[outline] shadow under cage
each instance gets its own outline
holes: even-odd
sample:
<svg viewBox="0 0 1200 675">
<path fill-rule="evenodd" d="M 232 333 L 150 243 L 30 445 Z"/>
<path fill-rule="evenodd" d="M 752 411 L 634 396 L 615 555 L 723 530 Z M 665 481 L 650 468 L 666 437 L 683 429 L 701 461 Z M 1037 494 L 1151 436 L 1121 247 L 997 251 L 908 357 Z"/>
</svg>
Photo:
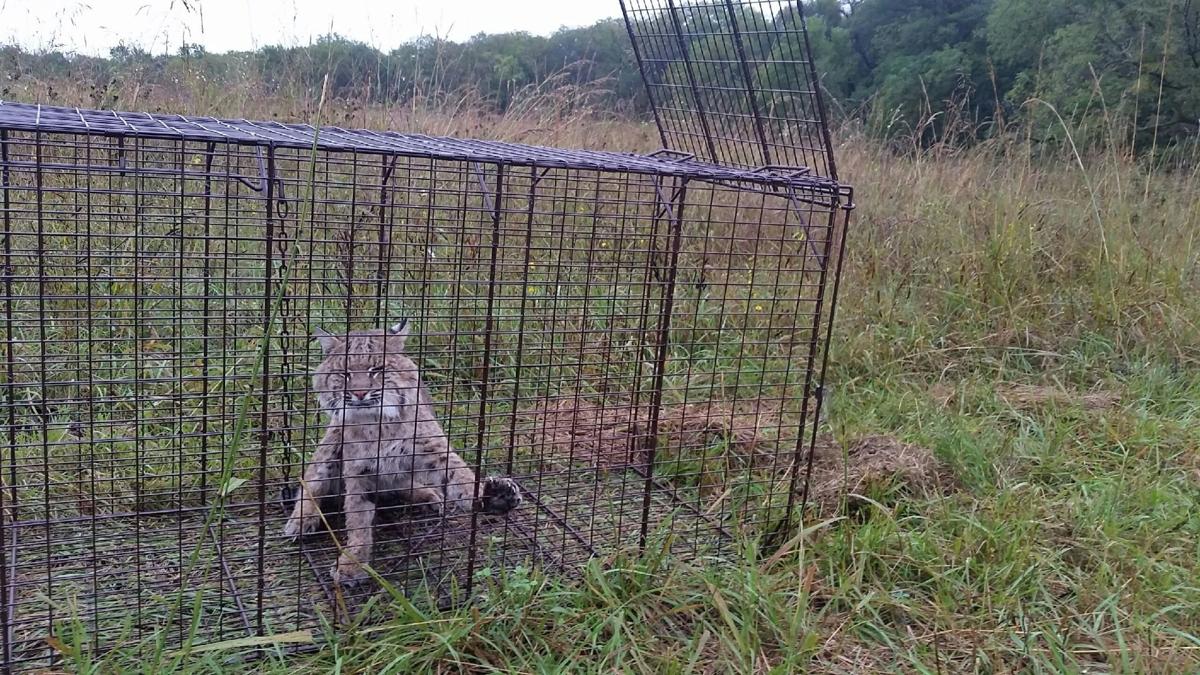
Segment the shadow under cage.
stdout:
<svg viewBox="0 0 1200 675">
<path fill-rule="evenodd" d="M 506 515 L 430 513 L 405 503 L 377 505 L 370 568 L 410 596 L 443 606 L 467 598 L 488 578 L 522 565 L 565 574 L 591 558 L 651 546 L 691 558 L 721 555 L 737 537 L 784 530 L 804 495 L 850 191 L 833 177 L 823 121 L 810 143 L 823 148 L 819 167 L 739 162 L 720 148 L 807 147 L 766 133 L 725 146 L 736 134 L 711 111 L 734 102 L 707 101 L 696 81 L 669 97 L 670 73 L 645 75 L 666 145 L 679 147 L 668 119 L 709 119 L 705 147 L 635 155 L 268 122 L 85 110 L 0 102 L 0 171 L 3 233 L 0 308 L 0 540 L 0 612 L 5 669 L 47 665 L 60 658 L 47 636 L 104 649 L 152 640 L 175 646 L 313 628 L 363 610 L 378 584 L 338 585 L 329 576 L 345 537 L 345 520 L 333 508 L 319 531 L 294 542 L 282 534 L 299 481 L 327 427 L 311 378 L 323 355 L 315 336 L 408 323 L 407 346 L 450 444 L 480 480 L 497 475 L 515 480 L 524 502 Z M 639 38 L 649 24 L 626 13 L 641 63 L 655 50 Z"/>
</svg>

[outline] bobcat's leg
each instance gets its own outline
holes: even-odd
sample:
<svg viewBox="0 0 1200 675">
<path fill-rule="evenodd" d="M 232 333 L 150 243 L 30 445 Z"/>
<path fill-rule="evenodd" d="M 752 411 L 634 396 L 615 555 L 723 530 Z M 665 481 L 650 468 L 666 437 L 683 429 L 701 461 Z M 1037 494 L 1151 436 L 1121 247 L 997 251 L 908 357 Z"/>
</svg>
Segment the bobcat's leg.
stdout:
<svg viewBox="0 0 1200 675">
<path fill-rule="evenodd" d="M 373 530 L 376 508 L 374 501 L 374 481 L 360 476 L 348 476 L 345 481 L 346 491 L 344 506 L 346 527 L 346 538 L 342 551 L 332 572 L 333 581 L 343 585 L 351 585 L 365 580 L 368 576 L 364 568 L 370 561 L 373 543 Z"/>
<path fill-rule="evenodd" d="M 313 532 L 320 524 L 320 509 L 317 499 L 331 495 L 334 491 L 339 479 L 340 444 L 336 435 L 331 430 L 318 447 L 302 478 L 296 500 L 291 514 L 284 527 L 283 533 L 287 537 L 293 538 Z"/>
<path fill-rule="evenodd" d="M 412 512 L 440 516 L 446 505 L 444 491 L 438 487 L 443 483 L 438 472 L 430 469 L 438 464 L 435 458 L 425 457 L 430 466 L 419 466 L 411 452 L 400 451 L 381 459 L 379 470 L 380 486 L 391 496 L 410 507 Z"/>
<path fill-rule="evenodd" d="M 445 504 L 444 496 L 439 490 L 431 488 L 417 488 L 407 492 L 407 497 L 409 502 L 416 507 L 426 509 L 425 513 L 435 516 L 442 516 Z"/>
</svg>

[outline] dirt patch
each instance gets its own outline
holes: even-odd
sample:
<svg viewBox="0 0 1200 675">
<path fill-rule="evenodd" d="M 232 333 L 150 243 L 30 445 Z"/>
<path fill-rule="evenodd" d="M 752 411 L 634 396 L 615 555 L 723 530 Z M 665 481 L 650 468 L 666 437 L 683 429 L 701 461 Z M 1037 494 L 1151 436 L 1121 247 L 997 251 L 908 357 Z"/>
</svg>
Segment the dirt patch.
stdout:
<svg viewBox="0 0 1200 675">
<path fill-rule="evenodd" d="M 790 462 L 795 444 L 796 421 L 785 419 L 776 403 L 753 402 L 736 405 L 713 403 L 664 406 L 659 415 L 658 462 L 701 458 L 688 475 L 704 493 L 721 493 L 728 487 L 724 482 L 746 481 L 747 471 L 755 478 L 791 482 Z M 902 485 L 908 492 L 919 493 L 949 488 L 949 473 L 929 449 L 885 435 L 864 436 L 842 445 L 826 434 L 819 434 L 813 452 L 808 501 L 824 511 L 836 508 L 846 493 L 864 494 L 877 486 Z M 567 398 L 550 401 L 534 410 L 531 442 L 546 450 L 547 459 L 598 468 L 615 469 L 646 466 L 645 442 L 651 426 L 649 410 L 626 404 L 599 404 L 584 399 Z M 808 462 L 805 454 L 800 466 L 802 472 Z M 792 436 L 780 438 L 781 427 Z"/>
<path fill-rule="evenodd" d="M 602 468 L 620 468 L 647 463 L 646 442 L 652 423 L 649 406 L 634 406 L 628 403 L 597 403 L 581 398 L 561 398 L 544 403 L 533 411 L 534 424 L 532 434 L 535 445 L 549 448 L 555 457 Z M 739 407 L 714 403 L 663 406 L 657 421 L 660 439 L 665 438 L 667 448 L 698 448 L 717 442 L 723 443 L 745 463 L 755 464 L 772 460 L 778 440 L 776 431 L 781 425 L 782 415 L 777 407 L 756 403 Z"/>
<path fill-rule="evenodd" d="M 917 445 L 903 442 L 891 436 L 881 435 L 861 437 L 842 447 L 831 437 L 822 434 L 817 440 L 812 461 L 813 469 L 809 486 L 809 501 L 823 511 L 835 510 L 845 494 L 863 494 L 878 486 L 903 485 L 906 490 L 920 494 L 949 489 L 951 482 L 949 474 L 930 449 Z"/>
<path fill-rule="evenodd" d="M 953 384 L 946 382 L 936 382 L 928 388 L 928 392 L 931 398 L 941 407 L 949 407 L 952 402 L 958 397 L 958 388 Z"/>
</svg>

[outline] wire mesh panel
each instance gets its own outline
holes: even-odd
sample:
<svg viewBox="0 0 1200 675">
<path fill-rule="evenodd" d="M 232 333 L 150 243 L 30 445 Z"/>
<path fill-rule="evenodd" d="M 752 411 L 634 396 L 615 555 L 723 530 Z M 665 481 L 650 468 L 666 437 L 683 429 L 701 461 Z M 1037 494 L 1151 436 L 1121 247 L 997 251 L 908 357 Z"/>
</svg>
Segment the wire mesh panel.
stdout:
<svg viewBox="0 0 1200 675">
<path fill-rule="evenodd" d="M 323 142 L 324 131 L 301 143 L 102 133 L 41 121 L 64 110 L 2 104 L 0 114 L 3 217 L 2 379 L 2 636 L 7 666 L 46 665 L 57 657 L 45 636 L 75 639 L 98 649 L 150 640 L 178 645 L 316 626 L 320 616 L 341 617 L 378 590 L 374 584 L 333 584 L 330 569 L 346 545 L 348 514 L 333 507 L 319 531 L 294 541 L 283 535 L 299 482 L 329 426 L 312 375 L 324 356 L 316 334 L 341 335 L 407 321 L 406 355 L 418 366 L 435 416 L 476 482 L 507 476 L 518 486 L 524 503 L 500 518 L 482 512 L 429 513 L 410 503 L 376 504 L 369 567 L 411 595 L 444 604 L 469 595 L 480 575 L 520 564 L 567 571 L 598 553 L 665 540 L 680 555 L 715 553 L 738 531 L 777 527 L 798 497 L 804 431 L 811 428 L 826 322 L 822 301 L 847 196 L 839 186 L 670 159 L 532 149 L 510 162 L 464 159 L 459 152 L 404 154 Z"/>
<path fill-rule="evenodd" d="M 786 167 L 832 178 L 837 178 L 815 70 L 812 63 L 801 2 L 788 0 L 621 0 L 621 4 L 634 50 L 665 146 L 723 165 L 754 168 L 769 166 Z"/>
<path fill-rule="evenodd" d="M 566 574 L 596 555 L 653 546 L 691 557 L 721 554 L 737 536 L 782 532 L 804 496 L 850 191 L 832 179 L 826 146 L 809 136 L 810 109 L 744 97 L 721 84 L 676 91 L 678 72 L 647 75 L 662 121 L 668 96 L 691 95 L 691 120 L 719 121 L 727 135 L 662 124 L 676 151 L 631 155 L 262 122 L 92 111 L 0 102 L 0 203 L 3 227 L 0 308 L 0 589 L 4 665 L 7 670 L 55 664 L 62 642 L 92 648 L 192 644 L 300 629 L 384 609 L 369 600 L 385 582 L 414 598 L 442 606 L 462 600 L 501 570 L 524 565 Z M 631 27 L 643 64 L 676 56 L 640 40 L 700 32 L 699 15 L 727 11 L 729 33 L 705 26 L 710 39 L 735 47 L 779 29 L 780 15 L 725 3 L 675 14 L 633 8 Z M 711 162 L 680 154 L 703 139 Z M 756 145 L 738 134 L 742 123 L 762 130 Z M 725 65 L 743 73 L 758 62 L 740 57 Z M 780 61 L 773 48 L 753 47 L 757 59 Z"/>
</svg>

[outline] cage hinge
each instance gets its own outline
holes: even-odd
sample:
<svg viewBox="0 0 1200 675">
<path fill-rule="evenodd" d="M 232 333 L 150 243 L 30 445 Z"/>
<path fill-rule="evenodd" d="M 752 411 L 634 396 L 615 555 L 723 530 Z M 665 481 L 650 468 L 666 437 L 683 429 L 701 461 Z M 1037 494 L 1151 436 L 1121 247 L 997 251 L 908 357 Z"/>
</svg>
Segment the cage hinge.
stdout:
<svg viewBox="0 0 1200 675">
<path fill-rule="evenodd" d="M 493 212 L 497 207 L 494 191 L 488 186 L 486 178 L 486 171 L 480 162 L 472 162 L 471 165 L 473 171 L 485 206 L 488 212 Z"/>
<path fill-rule="evenodd" d="M 656 222 L 664 220 L 669 223 L 675 222 L 680 215 L 679 209 L 679 203 L 685 191 L 686 182 L 673 185 L 669 199 L 663 192 L 661 181 L 656 180 L 654 184 L 656 205 L 655 218 Z M 667 283 L 669 275 L 670 259 L 667 252 L 658 249 L 657 245 L 652 245 L 652 272 L 655 280 L 661 283 Z"/>
<path fill-rule="evenodd" d="M 814 239 L 814 231 L 821 226 L 815 226 L 805 217 L 806 211 L 802 206 L 794 186 L 788 185 L 787 190 L 787 199 L 801 227 L 804 231 L 804 237 L 812 256 L 818 263 L 823 270 L 827 266 L 828 256 L 818 245 L 818 240 Z"/>
<path fill-rule="evenodd" d="M 751 173 L 759 173 L 791 179 L 814 175 L 811 167 L 775 164 L 765 164 L 752 170 Z"/>
<path fill-rule="evenodd" d="M 689 153 L 663 148 L 648 153 L 648 157 L 660 158 L 668 161 L 681 162 L 693 161 L 697 156 L 693 153 Z"/>
</svg>

